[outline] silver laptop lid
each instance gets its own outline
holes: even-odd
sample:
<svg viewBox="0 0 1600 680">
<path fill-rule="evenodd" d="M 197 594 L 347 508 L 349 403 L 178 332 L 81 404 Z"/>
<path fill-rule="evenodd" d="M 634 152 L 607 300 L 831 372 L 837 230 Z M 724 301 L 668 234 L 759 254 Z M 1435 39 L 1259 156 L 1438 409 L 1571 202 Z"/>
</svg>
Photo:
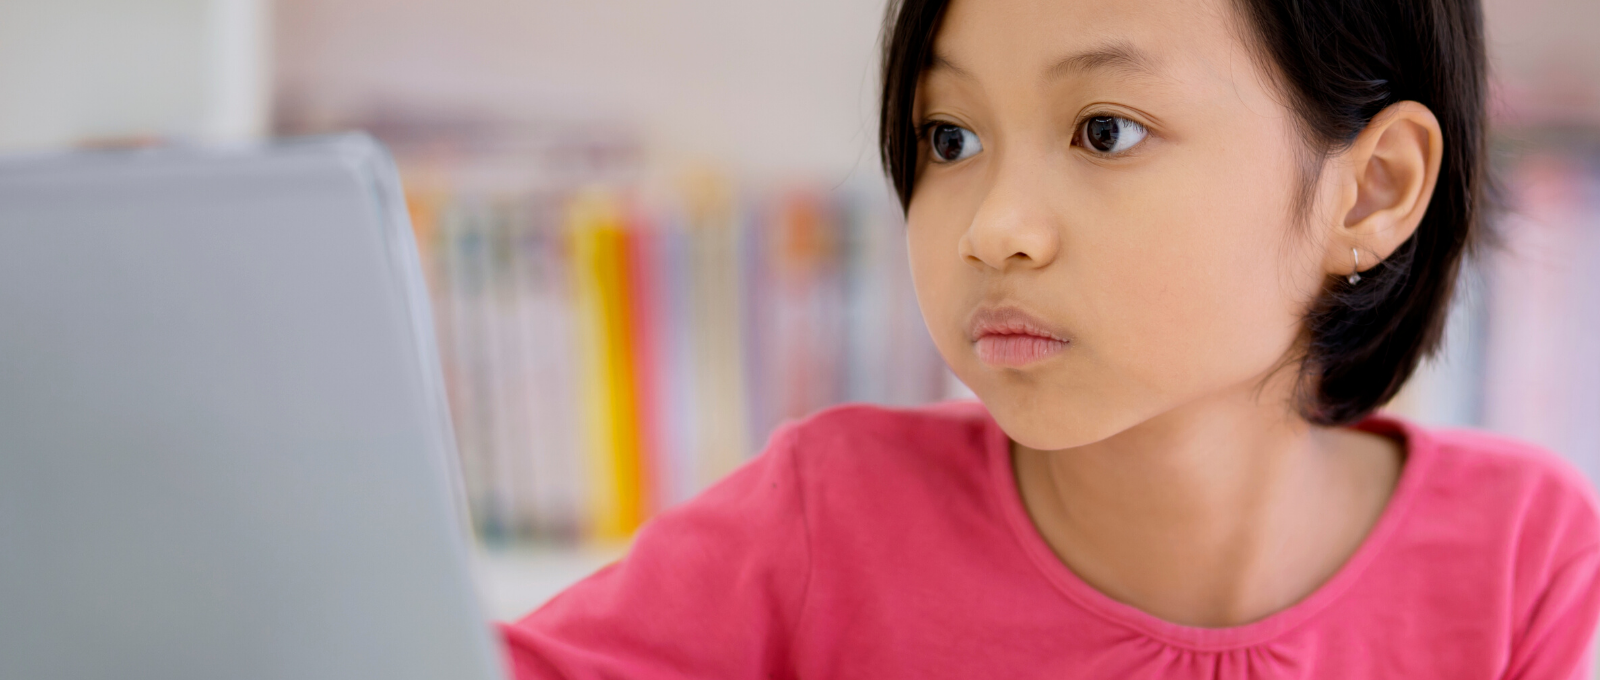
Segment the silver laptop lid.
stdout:
<svg viewBox="0 0 1600 680">
<path fill-rule="evenodd" d="M 498 678 L 501 660 L 470 583 L 454 455 L 423 283 L 392 163 L 369 137 L 345 136 L 230 150 L 162 150 L 71 155 L 0 162 L 0 678 L 314 679 Z"/>
</svg>

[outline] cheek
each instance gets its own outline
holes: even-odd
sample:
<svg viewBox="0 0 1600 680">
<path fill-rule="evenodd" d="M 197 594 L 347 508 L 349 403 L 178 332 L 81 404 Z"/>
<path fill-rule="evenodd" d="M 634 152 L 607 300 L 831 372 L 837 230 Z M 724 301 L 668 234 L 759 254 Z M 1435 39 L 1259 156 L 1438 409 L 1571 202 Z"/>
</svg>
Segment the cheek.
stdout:
<svg viewBox="0 0 1600 680">
<path fill-rule="evenodd" d="M 968 299 L 971 293 L 963 284 L 966 264 L 958 256 L 958 242 L 965 230 L 967 214 L 962 202 L 933 188 L 922 186 L 907 213 L 907 245 L 914 288 L 924 319 L 939 350 L 950 361 L 956 343 L 962 341 L 960 326 L 973 304 Z"/>
<path fill-rule="evenodd" d="M 1135 382 L 1166 394 L 1187 393 L 1254 376 L 1271 367 L 1293 343 L 1299 324 L 1303 284 L 1298 267 L 1286 266 L 1298 257 L 1286 205 L 1275 199 L 1290 188 L 1283 163 L 1262 162 L 1260 154 L 1254 158 L 1212 158 L 1205 162 L 1165 164 L 1158 176 L 1141 178 L 1138 186 L 1108 193 L 1103 224 L 1120 224 L 1115 230 L 1086 229 L 1081 246 L 1087 280 L 1098 282 L 1087 301 L 1103 332 L 1097 344 L 1112 354 L 1107 358 Z"/>
</svg>

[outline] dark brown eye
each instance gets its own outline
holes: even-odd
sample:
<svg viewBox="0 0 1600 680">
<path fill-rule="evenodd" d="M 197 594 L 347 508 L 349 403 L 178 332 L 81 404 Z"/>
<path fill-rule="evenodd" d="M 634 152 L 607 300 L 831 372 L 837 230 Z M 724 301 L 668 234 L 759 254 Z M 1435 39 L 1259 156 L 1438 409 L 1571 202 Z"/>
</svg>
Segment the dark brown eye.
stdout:
<svg viewBox="0 0 1600 680">
<path fill-rule="evenodd" d="M 975 154 L 983 148 L 975 133 L 956 125 L 941 123 L 933 126 L 930 132 L 930 145 L 935 161 L 947 163 L 961 160 Z"/>
<path fill-rule="evenodd" d="M 1118 116 L 1093 116 L 1083 123 L 1079 141 L 1086 147 L 1102 154 L 1113 154 L 1128 150 L 1144 139 L 1147 134 L 1146 129 L 1138 123 Z"/>
</svg>

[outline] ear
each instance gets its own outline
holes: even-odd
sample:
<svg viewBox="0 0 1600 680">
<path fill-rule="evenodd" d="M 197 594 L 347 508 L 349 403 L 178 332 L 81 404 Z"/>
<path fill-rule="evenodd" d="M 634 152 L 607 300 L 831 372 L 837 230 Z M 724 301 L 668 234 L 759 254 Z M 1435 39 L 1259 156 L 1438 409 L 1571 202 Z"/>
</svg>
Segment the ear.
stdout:
<svg viewBox="0 0 1600 680">
<path fill-rule="evenodd" d="M 1347 276 L 1356 268 L 1352 248 L 1360 252 L 1360 271 L 1370 269 L 1395 251 L 1416 230 L 1428 206 L 1438 177 L 1442 156 L 1442 132 L 1436 117 L 1427 107 L 1413 100 L 1394 103 L 1377 114 L 1330 168 L 1338 175 L 1332 178 L 1339 187 L 1333 238 L 1329 238 L 1324 267 L 1330 275 Z"/>
</svg>

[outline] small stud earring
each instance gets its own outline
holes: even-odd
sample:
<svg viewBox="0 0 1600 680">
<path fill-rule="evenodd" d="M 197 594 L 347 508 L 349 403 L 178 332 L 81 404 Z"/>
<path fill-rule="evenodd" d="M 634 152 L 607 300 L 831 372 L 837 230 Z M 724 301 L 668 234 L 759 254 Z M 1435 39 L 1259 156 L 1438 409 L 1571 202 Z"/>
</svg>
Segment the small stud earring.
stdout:
<svg viewBox="0 0 1600 680">
<path fill-rule="evenodd" d="M 1354 248 L 1352 248 L 1352 253 L 1355 263 L 1353 271 L 1347 278 L 1348 283 L 1352 285 L 1358 283 L 1361 279 L 1359 272 L 1359 252 Z"/>
</svg>

